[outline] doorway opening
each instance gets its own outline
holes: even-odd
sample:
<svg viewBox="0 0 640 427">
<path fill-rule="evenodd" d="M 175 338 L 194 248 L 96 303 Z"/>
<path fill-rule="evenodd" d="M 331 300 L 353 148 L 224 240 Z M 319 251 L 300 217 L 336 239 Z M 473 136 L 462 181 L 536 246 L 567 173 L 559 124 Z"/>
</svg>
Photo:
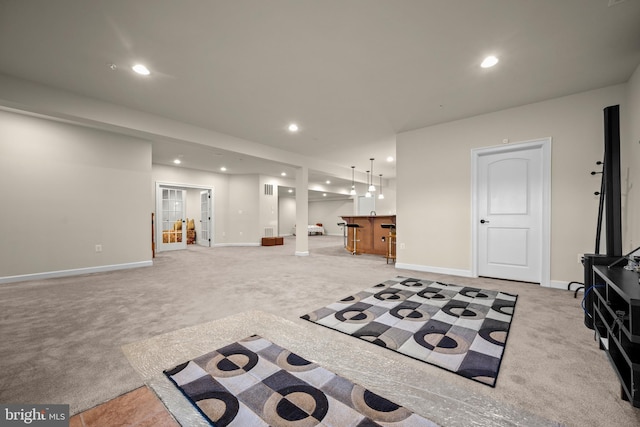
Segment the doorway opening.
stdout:
<svg viewBox="0 0 640 427">
<path fill-rule="evenodd" d="M 214 222 L 213 207 L 213 188 L 196 185 L 156 182 L 156 224 L 155 237 L 157 252 L 186 249 L 190 244 L 208 247 L 214 246 L 214 239 L 213 226 Z"/>
</svg>

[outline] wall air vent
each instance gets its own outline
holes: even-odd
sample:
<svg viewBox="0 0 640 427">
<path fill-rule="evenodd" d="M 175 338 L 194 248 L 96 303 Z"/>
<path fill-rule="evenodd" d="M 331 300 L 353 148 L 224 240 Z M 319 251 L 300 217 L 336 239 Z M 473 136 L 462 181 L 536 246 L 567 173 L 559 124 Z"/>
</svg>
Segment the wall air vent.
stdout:
<svg viewBox="0 0 640 427">
<path fill-rule="evenodd" d="M 273 196 L 274 195 L 273 190 L 273 184 L 264 184 L 264 195 L 271 196 Z"/>
</svg>

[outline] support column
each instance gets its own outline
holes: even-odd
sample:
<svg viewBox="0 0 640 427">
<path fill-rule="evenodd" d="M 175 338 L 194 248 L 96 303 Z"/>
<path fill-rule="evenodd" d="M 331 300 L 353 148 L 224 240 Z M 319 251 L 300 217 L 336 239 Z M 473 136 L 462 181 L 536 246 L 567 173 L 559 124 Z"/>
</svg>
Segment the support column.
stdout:
<svg viewBox="0 0 640 427">
<path fill-rule="evenodd" d="M 295 256 L 309 256 L 308 241 L 308 234 L 307 230 L 308 222 L 308 167 L 303 166 L 296 170 L 296 247 Z"/>
</svg>

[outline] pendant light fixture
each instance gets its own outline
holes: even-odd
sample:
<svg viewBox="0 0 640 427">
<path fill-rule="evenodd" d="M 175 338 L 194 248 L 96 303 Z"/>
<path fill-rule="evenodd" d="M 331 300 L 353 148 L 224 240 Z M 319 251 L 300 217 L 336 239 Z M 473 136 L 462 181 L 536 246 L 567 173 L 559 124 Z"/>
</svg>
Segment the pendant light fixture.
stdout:
<svg viewBox="0 0 640 427">
<path fill-rule="evenodd" d="M 370 192 L 374 192 L 376 191 L 375 187 L 373 183 L 373 164 L 374 158 L 370 158 L 371 164 L 371 182 L 368 188 L 369 193 Z"/>
<path fill-rule="evenodd" d="M 378 196 L 378 199 L 384 199 L 384 197 L 382 187 L 382 174 L 379 174 L 380 180 L 379 186 L 380 188 L 380 192 Z"/>
<path fill-rule="evenodd" d="M 369 189 L 368 190 L 365 194 L 365 197 L 370 198 L 372 197 L 372 195 L 370 191 L 371 186 L 370 185 L 370 171 L 368 170 L 366 171 L 367 175 L 367 184 Z"/>
<path fill-rule="evenodd" d="M 355 166 L 351 166 L 352 170 L 352 183 L 350 193 L 350 195 L 356 195 L 355 185 L 354 174 L 355 170 Z"/>
</svg>

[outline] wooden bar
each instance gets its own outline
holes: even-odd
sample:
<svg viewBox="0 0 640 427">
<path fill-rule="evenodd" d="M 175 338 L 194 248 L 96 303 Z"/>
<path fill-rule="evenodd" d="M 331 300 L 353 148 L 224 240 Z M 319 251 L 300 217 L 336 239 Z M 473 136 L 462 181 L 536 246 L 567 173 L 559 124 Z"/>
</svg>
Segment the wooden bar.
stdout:
<svg viewBox="0 0 640 427">
<path fill-rule="evenodd" d="M 383 235 L 387 239 L 389 233 L 388 229 L 381 228 L 382 224 L 396 223 L 396 215 L 360 216 L 352 216 L 341 216 L 346 223 L 354 223 L 360 226 L 357 230 L 358 241 L 356 246 L 357 250 L 356 253 L 376 254 L 386 256 L 388 248 L 388 242 L 382 240 Z M 353 250 L 353 238 L 354 228 L 348 228 L 347 243 L 346 249 L 351 253 Z"/>
</svg>

